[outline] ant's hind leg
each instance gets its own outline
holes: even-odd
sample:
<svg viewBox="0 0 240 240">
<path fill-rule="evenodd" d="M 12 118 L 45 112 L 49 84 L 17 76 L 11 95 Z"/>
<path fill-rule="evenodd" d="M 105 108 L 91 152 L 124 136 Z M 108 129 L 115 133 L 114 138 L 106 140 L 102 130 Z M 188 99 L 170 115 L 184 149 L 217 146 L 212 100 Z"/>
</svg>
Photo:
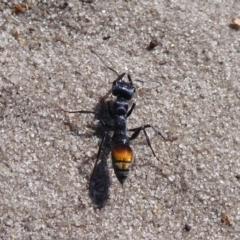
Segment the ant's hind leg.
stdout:
<svg viewBox="0 0 240 240">
<path fill-rule="evenodd" d="M 151 143 L 148 135 L 147 134 L 146 130 L 145 129 L 146 127 L 144 126 L 142 127 L 131 129 L 127 130 L 129 131 L 133 131 L 134 132 L 130 138 L 130 141 L 136 139 L 141 131 L 143 131 L 146 139 L 147 141 L 147 143 L 156 159 L 158 159 L 159 160 L 154 151 L 151 145 Z"/>
<path fill-rule="evenodd" d="M 148 124 L 146 125 L 145 125 L 141 127 L 130 129 L 127 131 L 132 131 L 134 132 L 131 137 L 130 140 L 132 140 L 138 137 L 138 136 L 141 130 L 142 132 L 142 130 L 146 133 L 145 137 L 147 135 L 148 136 L 145 130 L 147 128 L 151 128 L 166 141 L 170 141 L 172 142 L 178 139 L 177 138 L 177 137 L 172 138 L 168 138 L 164 137 L 162 133 L 157 129 L 153 126 Z"/>
<path fill-rule="evenodd" d="M 171 141 L 171 142 L 177 139 L 178 138 L 167 138 L 163 136 L 161 132 L 154 127 L 150 125 L 144 125 L 144 126 L 136 128 L 130 129 L 127 131 L 133 131 L 133 133 L 131 137 L 130 136 L 130 141 L 136 139 L 141 131 L 143 131 L 146 139 L 147 141 L 147 143 L 151 150 L 154 156 L 159 160 L 154 151 L 151 145 L 151 143 L 148 135 L 145 129 L 147 128 L 151 128 L 166 141 Z"/>
</svg>

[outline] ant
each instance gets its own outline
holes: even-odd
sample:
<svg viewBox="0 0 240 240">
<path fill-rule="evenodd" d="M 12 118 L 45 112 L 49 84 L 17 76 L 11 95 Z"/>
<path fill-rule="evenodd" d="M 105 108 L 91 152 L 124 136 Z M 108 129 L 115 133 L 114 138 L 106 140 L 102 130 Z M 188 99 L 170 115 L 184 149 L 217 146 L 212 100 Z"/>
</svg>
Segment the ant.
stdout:
<svg viewBox="0 0 240 240">
<path fill-rule="evenodd" d="M 74 113 L 93 114 L 97 116 L 102 124 L 109 129 L 113 131 L 112 142 L 112 149 L 111 151 L 112 163 L 116 177 L 122 185 L 125 181 L 129 173 L 133 157 L 133 151 L 130 146 L 130 142 L 138 137 L 141 131 L 144 133 L 147 143 L 151 150 L 154 156 L 159 160 L 156 155 L 153 149 L 148 135 L 146 131 L 147 128 L 151 128 L 166 141 L 173 141 L 178 138 L 167 138 L 162 135 L 162 133 L 153 126 L 149 124 L 140 127 L 129 129 L 127 127 L 127 119 L 132 113 L 137 103 L 133 103 L 129 111 L 128 109 L 129 107 L 128 101 L 132 99 L 134 94 L 136 90 L 133 84 L 133 80 L 129 74 L 127 75 L 128 79 L 128 82 L 123 81 L 123 77 L 125 76 L 125 73 L 120 74 L 106 64 L 102 58 L 94 51 L 91 48 L 90 51 L 98 57 L 108 69 L 112 71 L 117 74 L 117 78 L 112 84 L 112 95 L 116 97 L 112 107 L 109 101 L 108 104 L 108 110 L 109 114 L 113 121 L 113 125 L 110 125 L 103 120 L 99 115 L 99 114 L 94 111 L 81 110 L 81 111 L 63 111 L 70 113 Z M 99 160 L 102 148 L 108 134 L 108 131 L 106 131 L 102 139 L 98 150 L 97 157 L 92 173 L 92 177 L 93 176 L 97 163 Z M 127 131 L 133 132 L 130 138 L 127 134 Z"/>
</svg>

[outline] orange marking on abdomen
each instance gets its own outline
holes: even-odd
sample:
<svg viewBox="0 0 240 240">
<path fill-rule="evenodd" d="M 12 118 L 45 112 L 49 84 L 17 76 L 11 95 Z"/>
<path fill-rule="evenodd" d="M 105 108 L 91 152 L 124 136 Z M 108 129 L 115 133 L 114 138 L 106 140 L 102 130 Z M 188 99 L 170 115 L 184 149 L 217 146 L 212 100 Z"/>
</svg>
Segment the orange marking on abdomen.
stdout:
<svg viewBox="0 0 240 240">
<path fill-rule="evenodd" d="M 120 163 L 119 168 L 125 168 L 131 163 L 133 154 L 132 150 L 129 145 L 124 144 L 120 144 L 113 147 L 112 152 L 112 160 L 114 161 L 118 161 L 122 162 Z M 117 162 L 116 165 L 118 165 Z M 120 167 L 121 164 L 122 167 Z"/>
</svg>

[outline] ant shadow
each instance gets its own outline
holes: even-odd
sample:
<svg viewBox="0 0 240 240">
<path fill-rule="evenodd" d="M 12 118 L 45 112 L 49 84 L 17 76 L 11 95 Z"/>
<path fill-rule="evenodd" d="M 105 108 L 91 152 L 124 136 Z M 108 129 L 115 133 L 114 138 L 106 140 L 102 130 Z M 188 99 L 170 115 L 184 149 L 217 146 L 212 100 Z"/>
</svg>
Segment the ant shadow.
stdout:
<svg viewBox="0 0 240 240">
<path fill-rule="evenodd" d="M 109 168 L 107 162 L 108 157 L 111 151 L 111 139 L 108 133 L 109 129 L 105 126 L 98 120 L 98 124 L 94 128 L 96 136 L 102 141 L 104 139 L 102 147 L 101 144 L 98 146 L 100 153 L 99 159 L 92 171 L 89 181 L 89 196 L 94 204 L 96 205 L 98 209 L 102 209 L 105 206 L 109 199 L 109 188 L 111 184 L 109 173 Z M 109 113 L 107 103 L 100 101 L 96 106 L 95 110 L 96 116 L 95 114 L 95 119 L 99 119 L 99 115 L 103 121 L 111 125 Z"/>
<path fill-rule="evenodd" d="M 96 136 L 104 142 L 98 146 L 100 152 L 98 162 L 97 162 L 97 156 L 93 156 L 95 163 L 94 167 L 88 179 L 88 186 L 89 196 L 96 208 L 101 209 L 106 206 L 109 199 L 109 188 L 111 184 L 110 179 L 109 172 L 109 168 L 107 164 L 107 160 L 109 155 L 111 151 L 111 139 L 108 133 L 110 129 L 103 125 L 101 121 L 98 121 L 97 125 L 93 127 Z M 99 101 L 92 113 L 94 113 L 93 119 L 99 120 L 99 116 L 105 122 L 109 125 L 111 125 L 111 119 L 109 113 L 107 102 L 103 101 Z M 71 132 L 79 136 L 83 136 L 79 133 L 79 129 L 77 126 L 70 122 L 70 118 L 66 117 L 65 124 L 69 126 Z M 83 161 L 78 167 L 78 173 L 82 175 L 85 171 L 83 166 L 89 161 Z"/>
</svg>

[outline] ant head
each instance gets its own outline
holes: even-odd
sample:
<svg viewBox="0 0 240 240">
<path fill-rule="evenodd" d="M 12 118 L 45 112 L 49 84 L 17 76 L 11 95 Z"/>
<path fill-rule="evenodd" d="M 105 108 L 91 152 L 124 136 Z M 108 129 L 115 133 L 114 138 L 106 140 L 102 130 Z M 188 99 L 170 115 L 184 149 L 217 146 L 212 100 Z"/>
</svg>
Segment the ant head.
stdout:
<svg viewBox="0 0 240 240">
<path fill-rule="evenodd" d="M 124 72 L 123 74 L 119 75 L 119 77 L 113 82 L 112 89 L 112 93 L 114 96 L 121 97 L 128 101 L 129 99 L 130 101 L 133 96 L 135 91 L 135 87 L 133 85 L 132 80 L 130 76 L 131 75 L 128 75 L 129 83 L 122 81 L 122 79 L 125 74 Z"/>
</svg>

